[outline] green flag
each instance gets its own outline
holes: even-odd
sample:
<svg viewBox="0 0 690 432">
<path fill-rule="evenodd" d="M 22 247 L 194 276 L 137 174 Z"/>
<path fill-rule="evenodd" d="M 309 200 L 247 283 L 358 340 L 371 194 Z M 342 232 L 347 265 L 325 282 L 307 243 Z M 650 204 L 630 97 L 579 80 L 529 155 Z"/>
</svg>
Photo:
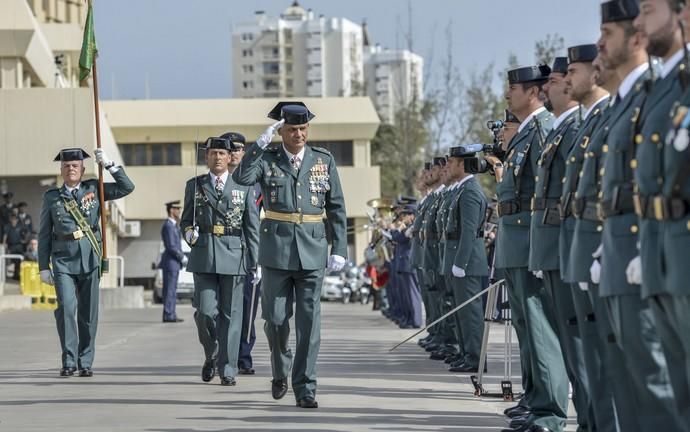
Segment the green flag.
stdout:
<svg viewBox="0 0 690 432">
<path fill-rule="evenodd" d="M 91 2 L 89 2 L 88 11 L 84 30 L 83 41 L 79 60 L 80 74 L 80 81 L 86 80 L 91 73 L 91 71 L 97 51 L 94 28 L 93 13 Z"/>
</svg>

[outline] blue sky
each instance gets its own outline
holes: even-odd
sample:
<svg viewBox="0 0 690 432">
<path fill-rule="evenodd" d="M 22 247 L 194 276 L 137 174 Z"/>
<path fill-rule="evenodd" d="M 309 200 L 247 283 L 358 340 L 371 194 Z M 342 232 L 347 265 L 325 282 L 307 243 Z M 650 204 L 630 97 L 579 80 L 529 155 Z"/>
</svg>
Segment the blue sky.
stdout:
<svg viewBox="0 0 690 432">
<path fill-rule="evenodd" d="M 102 98 L 138 99 L 145 98 L 147 77 L 150 98 L 227 98 L 232 96 L 231 55 L 231 31 L 233 24 L 252 20 L 256 10 L 263 10 L 270 15 L 279 15 L 292 0 L 113 0 L 95 2 L 97 44 L 99 48 L 99 78 Z M 431 62 L 430 84 L 435 85 L 447 42 L 445 30 L 450 21 L 453 29 L 452 50 L 455 65 L 466 76 L 493 63 L 499 71 L 505 67 L 510 52 L 516 53 L 520 65 L 533 63 L 534 42 L 556 32 L 564 38 L 566 46 L 594 42 L 598 36 L 600 0 L 411 0 L 413 27 L 414 50 Z M 386 48 L 406 47 L 404 34 L 407 30 L 408 2 L 404 0 L 299 0 L 303 7 L 313 9 L 316 15 L 345 17 L 359 24 L 366 17 L 371 38 Z"/>
</svg>

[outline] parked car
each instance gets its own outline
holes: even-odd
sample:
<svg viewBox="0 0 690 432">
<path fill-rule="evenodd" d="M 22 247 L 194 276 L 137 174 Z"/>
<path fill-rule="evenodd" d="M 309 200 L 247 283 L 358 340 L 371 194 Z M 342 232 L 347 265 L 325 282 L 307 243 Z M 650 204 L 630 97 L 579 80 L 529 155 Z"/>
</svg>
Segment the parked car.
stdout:
<svg viewBox="0 0 690 432">
<path fill-rule="evenodd" d="M 194 287 L 193 273 L 187 271 L 185 266 L 183 266 L 180 271 L 178 276 L 177 297 L 179 299 L 190 299 L 193 297 Z M 161 244 L 156 262 L 154 264 L 156 271 L 154 282 L 153 299 L 155 303 L 161 303 L 162 301 L 163 278 L 162 271 L 157 265 L 160 261 L 160 257 L 164 249 L 162 242 Z M 182 250 L 188 260 L 191 250 L 187 243 L 183 241 L 182 244 Z"/>
<path fill-rule="evenodd" d="M 321 299 L 326 300 L 335 300 L 342 301 L 343 297 L 344 282 L 341 277 L 341 272 L 336 272 L 335 271 L 326 273 L 324 277 L 322 286 Z"/>
</svg>

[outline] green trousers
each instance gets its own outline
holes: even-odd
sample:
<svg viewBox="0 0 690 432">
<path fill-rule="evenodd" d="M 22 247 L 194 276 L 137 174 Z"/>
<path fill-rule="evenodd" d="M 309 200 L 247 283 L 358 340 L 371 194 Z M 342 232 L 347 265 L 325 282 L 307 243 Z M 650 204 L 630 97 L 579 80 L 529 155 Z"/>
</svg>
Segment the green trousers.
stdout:
<svg viewBox="0 0 690 432">
<path fill-rule="evenodd" d="M 66 367 L 83 369 L 92 367 L 95 351 L 95 339 L 97 331 L 99 304 L 99 268 L 89 273 L 76 275 L 64 273 L 55 273 L 54 277 L 57 300 L 57 307 L 54 314 L 62 352 L 62 366 Z"/>
<path fill-rule="evenodd" d="M 321 311 L 320 298 L 324 274 L 324 270 L 304 270 L 292 271 L 264 267 L 263 271 L 262 314 L 265 323 L 264 328 L 268 341 L 271 354 L 272 375 L 274 379 L 286 379 L 292 370 L 292 385 L 296 400 L 315 396 L 317 387 L 317 373 L 316 364 L 320 345 Z M 295 306 L 296 346 L 293 365 L 293 355 L 288 345 L 290 330 L 289 321 L 293 314 L 293 301 Z"/>
<path fill-rule="evenodd" d="M 512 325 L 515 329 L 519 344 L 523 392 L 523 396 L 520 400 L 519 405 L 529 408 L 531 398 L 534 397 L 534 387 L 532 379 L 532 357 L 526 330 L 526 324 L 524 304 L 522 300 L 524 296 L 524 288 L 523 284 L 514 285 L 510 281 L 505 271 L 503 271 L 506 282 L 506 287 L 510 309 Z"/>
<path fill-rule="evenodd" d="M 479 358 L 483 334 L 484 314 L 481 298 L 477 298 L 462 309 L 454 314 L 456 325 L 456 333 L 465 364 L 471 366 L 477 366 L 479 362 Z M 452 276 L 449 281 L 453 291 L 455 303 L 454 307 L 458 306 L 481 291 L 482 287 L 482 277 L 470 276 L 459 278 Z"/>
<path fill-rule="evenodd" d="M 244 276 L 223 275 L 212 273 L 194 273 L 195 290 L 193 300 L 193 305 L 196 309 L 194 316 L 197 328 L 199 340 L 203 348 L 206 360 L 215 360 L 220 375 L 224 377 L 236 377 L 240 342 L 242 337 L 243 295 Z"/>
<path fill-rule="evenodd" d="M 429 292 L 429 286 L 428 277 L 425 270 L 421 268 L 417 268 L 416 273 L 422 296 L 422 300 L 425 313 L 425 326 L 430 324 L 434 320 L 438 318 L 434 313 Z M 427 330 L 429 334 L 432 338 L 435 335 L 437 326 L 432 327 Z"/>
</svg>

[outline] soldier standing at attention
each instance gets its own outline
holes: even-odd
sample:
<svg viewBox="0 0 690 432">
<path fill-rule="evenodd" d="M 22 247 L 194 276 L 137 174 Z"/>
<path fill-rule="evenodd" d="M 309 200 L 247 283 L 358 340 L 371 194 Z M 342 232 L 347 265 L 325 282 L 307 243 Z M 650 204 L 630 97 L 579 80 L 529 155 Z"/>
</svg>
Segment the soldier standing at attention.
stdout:
<svg viewBox="0 0 690 432">
<path fill-rule="evenodd" d="M 233 142 L 244 144 L 245 139 L 242 135 L 230 132 L 220 137 L 209 137 L 205 144 L 206 158 L 209 173 L 190 179 L 186 184 L 184 206 L 180 227 L 191 250 L 187 270 L 193 273 L 195 287 L 193 305 L 196 309 L 194 316 L 200 342 L 206 358 L 201 373 L 202 381 L 207 382 L 212 381 L 217 367 L 221 385 L 232 386 L 236 384 L 237 367 L 242 325 L 244 279 L 248 275 L 258 282 L 262 275 L 256 264 L 258 252 L 258 229 L 259 215 L 256 207 L 253 188 L 236 184 L 231 177 L 231 171 L 236 169 L 238 161 L 231 157 L 231 152 L 240 150 Z"/>
<path fill-rule="evenodd" d="M 168 217 L 161 228 L 161 235 L 164 247 L 159 265 L 163 274 L 163 314 L 162 321 L 168 323 L 172 323 L 183 322 L 183 319 L 177 317 L 176 312 L 176 297 L 179 273 L 181 269 L 187 262 L 187 258 L 182 250 L 181 243 L 181 236 L 179 228 L 180 211 L 181 211 L 180 200 L 165 203 Z"/>
<path fill-rule="evenodd" d="M 63 149 L 54 160 L 61 162 L 61 173 L 64 183 L 62 187 L 50 189 L 44 194 L 40 217 L 38 258 L 41 282 L 55 286 L 58 306 L 54 313 L 62 351 L 62 366 L 60 376 L 73 376 L 78 367 L 80 377 L 91 377 L 99 308 L 99 286 L 102 255 L 98 180 L 81 180 L 85 170 L 83 160 L 90 156 L 80 148 Z M 101 149 L 96 149 L 95 154 L 97 162 L 111 173 L 116 182 L 104 184 L 104 196 L 106 201 L 119 199 L 128 195 L 134 190 L 134 185 L 120 166 L 116 166 Z"/>
<path fill-rule="evenodd" d="M 331 271 L 339 271 L 344 266 L 347 252 L 345 203 L 334 157 L 324 149 L 307 146 L 309 123 L 314 116 L 302 102 L 280 102 L 268 115 L 277 122 L 268 128 L 247 151 L 233 178 L 240 184 L 251 185 L 260 182 L 266 214 L 260 228 L 260 250 L 259 263 L 263 266 L 265 278 L 262 293 L 262 311 L 271 354 L 272 374 L 272 397 L 279 400 L 287 393 L 287 380 L 292 362 L 292 384 L 298 408 L 317 408 L 316 393 L 316 362 L 320 344 L 320 297 L 325 266 Z M 289 334 L 289 320 L 293 313 L 293 299 L 296 306 L 296 353 L 294 359 L 288 346 Z M 329 257 L 324 216 L 331 229 L 332 237 L 331 253 Z M 282 138 L 282 145 L 268 147 L 276 130 Z"/>
</svg>

